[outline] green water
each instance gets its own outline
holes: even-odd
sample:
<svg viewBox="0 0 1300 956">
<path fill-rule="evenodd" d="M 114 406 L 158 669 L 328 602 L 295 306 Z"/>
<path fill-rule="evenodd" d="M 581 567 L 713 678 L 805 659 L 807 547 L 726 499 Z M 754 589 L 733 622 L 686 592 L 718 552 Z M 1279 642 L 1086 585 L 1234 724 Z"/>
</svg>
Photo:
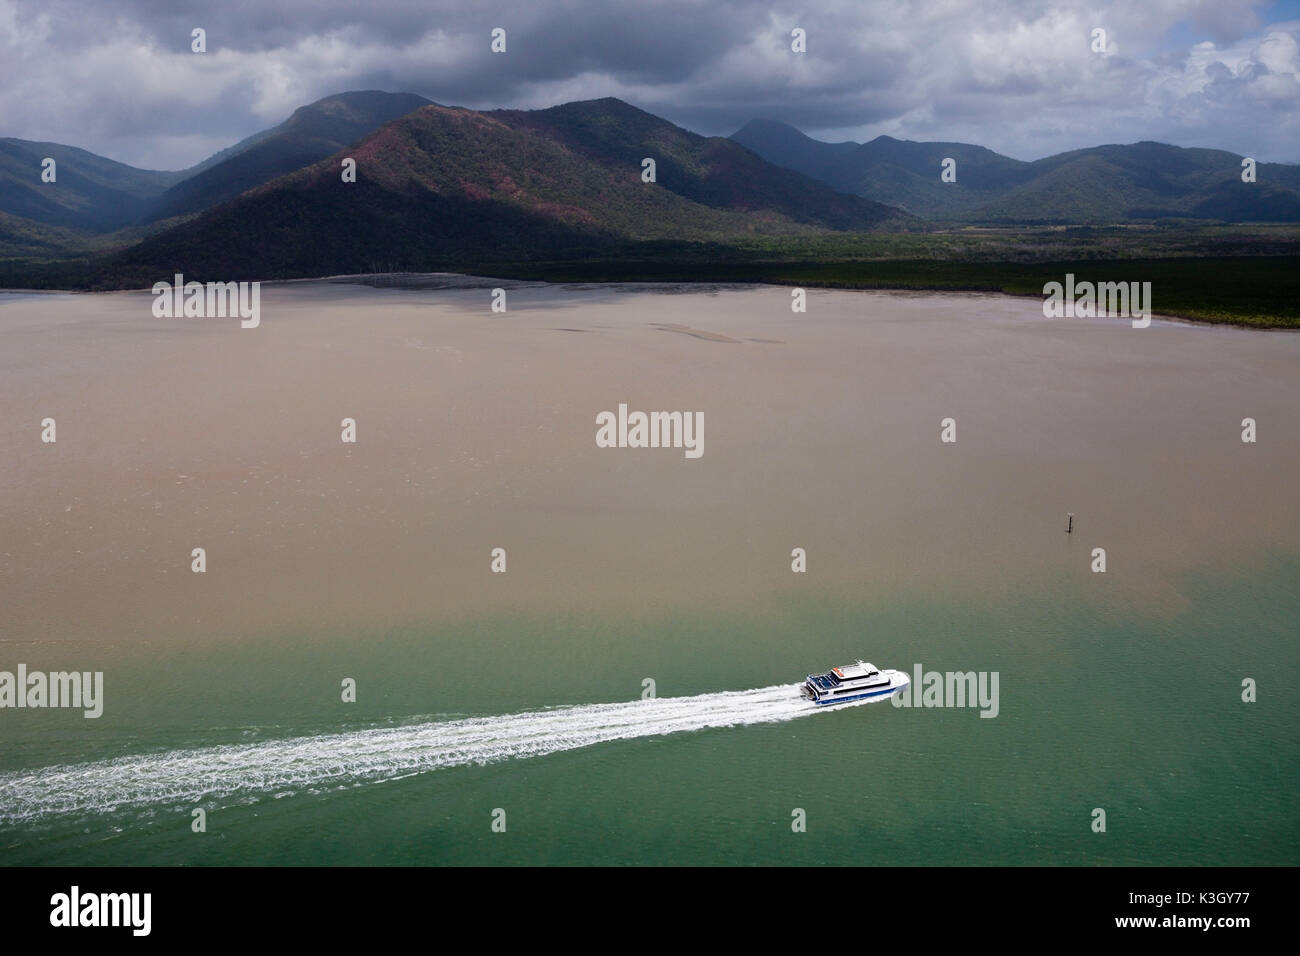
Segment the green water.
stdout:
<svg viewBox="0 0 1300 956">
<path fill-rule="evenodd" d="M 1295 733 L 1300 693 L 1295 641 L 1300 612 L 1300 558 L 1271 555 L 1248 567 L 1210 568 L 1177 580 L 1184 603 L 1175 613 L 1109 598 L 1091 582 L 1023 581 L 993 599 L 855 597 L 842 593 L 773 594 L 744 608 L 680 607 L 599 615 L 580 607 L 539 619 L 521 615 L 424 622 L 374 633 L 282 633 L 234 644 L 132 649 L 81 644 L 48 651 L 6 644 L 6 658 L 53 670 L 63 663 L 106 670 L 109 706 L 98 722 L 64 712 L 8 712 L 0 773 L 135 754 L 638 698 L 644 677 L 655 679 L 659 698 L 770 686 L 863 654 L 884 667 L 999 672 L 999 715 L 980 719 L 978 709 L 900 709 L 884 702 L 776 722 L 620 740 L 541 756 L 432 770 L 401 779 L 161 805 L 0 825 L 0 864 L 1161 864 L 1294 864 L 1300 831 L 1294 800 L 1300 765 Z M 207 808 L 207 833 L 190 832 L 192 807 Z M 340 702 L 342 677 L 357 679 L 358 701 Z M 1241 702 L 1243 677 L 1258 681 L 1258 703 Z M 806 811 L 807 833 L 791 832 L 793 809 Z M 1106 833 L 1090 829 L 1095 807 L 1106 810 Z M 506 812 L 506 832 L 492 832 L 493 809 Z"/>
</svg>

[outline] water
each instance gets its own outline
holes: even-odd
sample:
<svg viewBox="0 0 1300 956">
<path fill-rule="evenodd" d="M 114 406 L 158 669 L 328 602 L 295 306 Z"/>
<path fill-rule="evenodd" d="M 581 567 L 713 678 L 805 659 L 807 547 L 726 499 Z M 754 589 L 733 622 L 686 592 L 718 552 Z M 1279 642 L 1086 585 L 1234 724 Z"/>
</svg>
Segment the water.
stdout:
<svg viewBox="0 0 1300 956">
<path fill-rule="evenodd" d="M 119 810 L 250 795 L 289 794 L 305 789 L 390 780 L 437 769 L 543 755 L 620 740 L 792 719 L 824 711 L 801 700 L 797 685 L 776 685 L 768 688 L 667 699 L 648 698 L 634 703 L 598 704 L 503 716 L 471 718 L 201 749 L 174 751 L 11 774 L 0 779 L 0 821 L 19 824 L 48 817 Z"/>
<path fill-rule="evenodd" d="M 808 316 L 790 316 L 785 290 L 742 289 L 686 294 L 514 287 L 508 316 L 492 318 L 474 290 L 373 290 L 309 282 L 265 289 L 261 330 L 152 320 L 145 295 L 41 297 L 0 305 L 0 438 L 7 450 L 0 518 L 0 668 L 104 670 L 106 713 L 0 710 L 0 864 L 780 864 L 1294 864 L 1300 552 L 1296 475 L 1300 337 L 1157 323 L 1143 333 L 1116 322 L 1042 320 L 1036 303 L 995 297 L 813 294 Z M 797 698 L 792 681 L 859 656 L 901 670 L 998 671 L 999 712 L 862 705 L 816 710 Z M 702 409 L 708 422 L 704 457 L 594 448 L 594 415 L 625 400 L 633 408 Z M 42 447 L 36 425 L 47 414 L 59 418 L 59 443 Z M 342 416 L 357 417 L 358 445 L 338 443 Z M 957 418 L 958 444 L 939 444 L 939 420 Z M 1261 442 L 1242 445 L 1239 421 L 1257 418 Z M 210 570 L 191 574 L 189 550 L 206 545 Z M 494 546 L 509 550 L 508 574 L 488 571 Z M 790 573 L 792 547 L 808 549 L 809 573 Z M 1093 547 L 1107 547 L 1107 573 L 1089 571 Z M 1258 681 L 1258 703 L 1242 703 L 1242 679 Z M 357 703 L 341 701 L 342 679 L 356 680 Z M 1090 830 L 1095 807 L 1107 811 L 1107 833 Z M 193 809 L 207 812 L 207 833 L 192 832 Z"/>
</svg>

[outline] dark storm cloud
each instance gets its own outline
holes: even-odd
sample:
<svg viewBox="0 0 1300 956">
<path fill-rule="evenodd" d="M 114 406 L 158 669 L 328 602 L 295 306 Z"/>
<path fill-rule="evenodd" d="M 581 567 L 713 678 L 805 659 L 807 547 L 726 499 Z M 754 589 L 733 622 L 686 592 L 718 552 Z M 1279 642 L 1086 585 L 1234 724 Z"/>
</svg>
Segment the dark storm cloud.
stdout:
<svg viewBox="0 0 1300 956">
<path fill-rule="evenodd" d="M 518 4 L 317 0 L 213 3 L 166 0 L 0 0 L 0 134 L 72 143 L 142 166 L 178 168 L 284 118 L 298 106 L 342 90 L 371 88 L 416 92 L 442 103 L 482 108 L 533 108 L 606 95 L 618 96 L 702 133 L 727 134 L 755 117 L 783 120 L 824 138 L 867 138 L 882 132 L 905 138 L 975 141 L 1025 159 L 1097 142 L 1160 138 L 1186 145 L 1220 146 L 1284 161 L 1300 159 L 1296 44 L 1300 23 L 1267 24 L 1257 19 L 1262 0 L 1148 0 L 1097 5 L 1089 0 L 811 0 L 787 4 L 737 0 L 661 0 L 643 3 L 546 0 Z M 508 31 L 508 53 L 491 54 L 489 32 L 498 25 Z M 1109 46 L 1104 56 L 1090 50 L 1090 32 L 1106 28 Z M 206 29 L 208 53 L 190 53 L 190 30 Z M 807 54 L 790 51 L 790 30 L 807 30 Z"/>
</svg>

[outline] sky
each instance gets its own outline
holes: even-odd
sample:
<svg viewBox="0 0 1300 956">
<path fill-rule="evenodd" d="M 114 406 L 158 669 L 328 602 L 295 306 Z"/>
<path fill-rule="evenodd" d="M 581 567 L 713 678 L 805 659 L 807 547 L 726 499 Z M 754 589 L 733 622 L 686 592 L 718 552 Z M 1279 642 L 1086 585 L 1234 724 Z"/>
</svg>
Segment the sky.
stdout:
<svg viewBox="0 0 1300 956">
<path fill-rule="evenodd" d="M 1149 140 L 1225 149 L 1266 162 L 1300 163 L 1300 0 L 808 0 L 790 3 L 743 0 L 528 0 L 524 3 L 454 0 L 257 0 L 0 0 L 0 136 L 68 144 L 143 168 L 183 169 L 259 130 L 276 125 L 300 106 L 334 93 L 365 88 L 417 93 L 439 103 L 476 108 L 536 108 L 612 95 L 705 135 L 728 135 L 753 118 L 780 120 L 820 139 L 865 141 L 876 136 L 975 143 L 1025 161 L 1084 146 Z M 206 30 L 206 53 L 191 52 L 193 29 Z M 491 52 L 492 29 L 505 29 L 505 53 Z M 791 30 L 805 30 L 806 53 L 792 51 Z"/>
</svg>

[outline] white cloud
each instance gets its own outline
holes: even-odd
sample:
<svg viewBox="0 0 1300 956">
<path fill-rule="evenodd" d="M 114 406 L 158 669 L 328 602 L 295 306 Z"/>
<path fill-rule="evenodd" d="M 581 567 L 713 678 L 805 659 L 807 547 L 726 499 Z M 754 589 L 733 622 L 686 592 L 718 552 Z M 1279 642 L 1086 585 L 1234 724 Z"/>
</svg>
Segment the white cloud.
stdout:
<svg viewBox="0 0 1300 956">
<path fill-rule="evenodd" d="M 827 138 L 867 138 L 882 132 L 909 138 L 972 141 L 1024 159 L 1103 142 L 1151 139 L 1232 149 L 1265 159 L 1300 162 L 1296 113 L 1299 22 L 1260 25 L 1261 0 L 928 0 L 810 0 L 772 7 L 764 0 L 674 0 L 624 7 L 554 0 L 486 10 L 454 0 L 384 3 L 369 9 L 334 0 L 220 6 L 186 1 L 122 0 L 110 6 L 83 0 L 0 0 L 0 135 L 71 143 L 136 165 L 178 169 L 286 117 L 300 105 L 342 90 L 372 88 L 419 93 L 440 102 L 479 107 L 534 107 L 607 95 L 619 96 L 702 132 L 726 134 L 755 116 L 780 119 Z M 488 29 L 506 25 L 511 43 L 504 57 L 488 53 Z M 208 30 L 208 54 L 189 53 L 189 30 L 197 24 Z M 790 52 L 790 30 L 797 25 L 808 31 L 808 53 Z M 1091 52 L 1091 30 L 1107 30 L 1108 56 Z"/>
</svg>

